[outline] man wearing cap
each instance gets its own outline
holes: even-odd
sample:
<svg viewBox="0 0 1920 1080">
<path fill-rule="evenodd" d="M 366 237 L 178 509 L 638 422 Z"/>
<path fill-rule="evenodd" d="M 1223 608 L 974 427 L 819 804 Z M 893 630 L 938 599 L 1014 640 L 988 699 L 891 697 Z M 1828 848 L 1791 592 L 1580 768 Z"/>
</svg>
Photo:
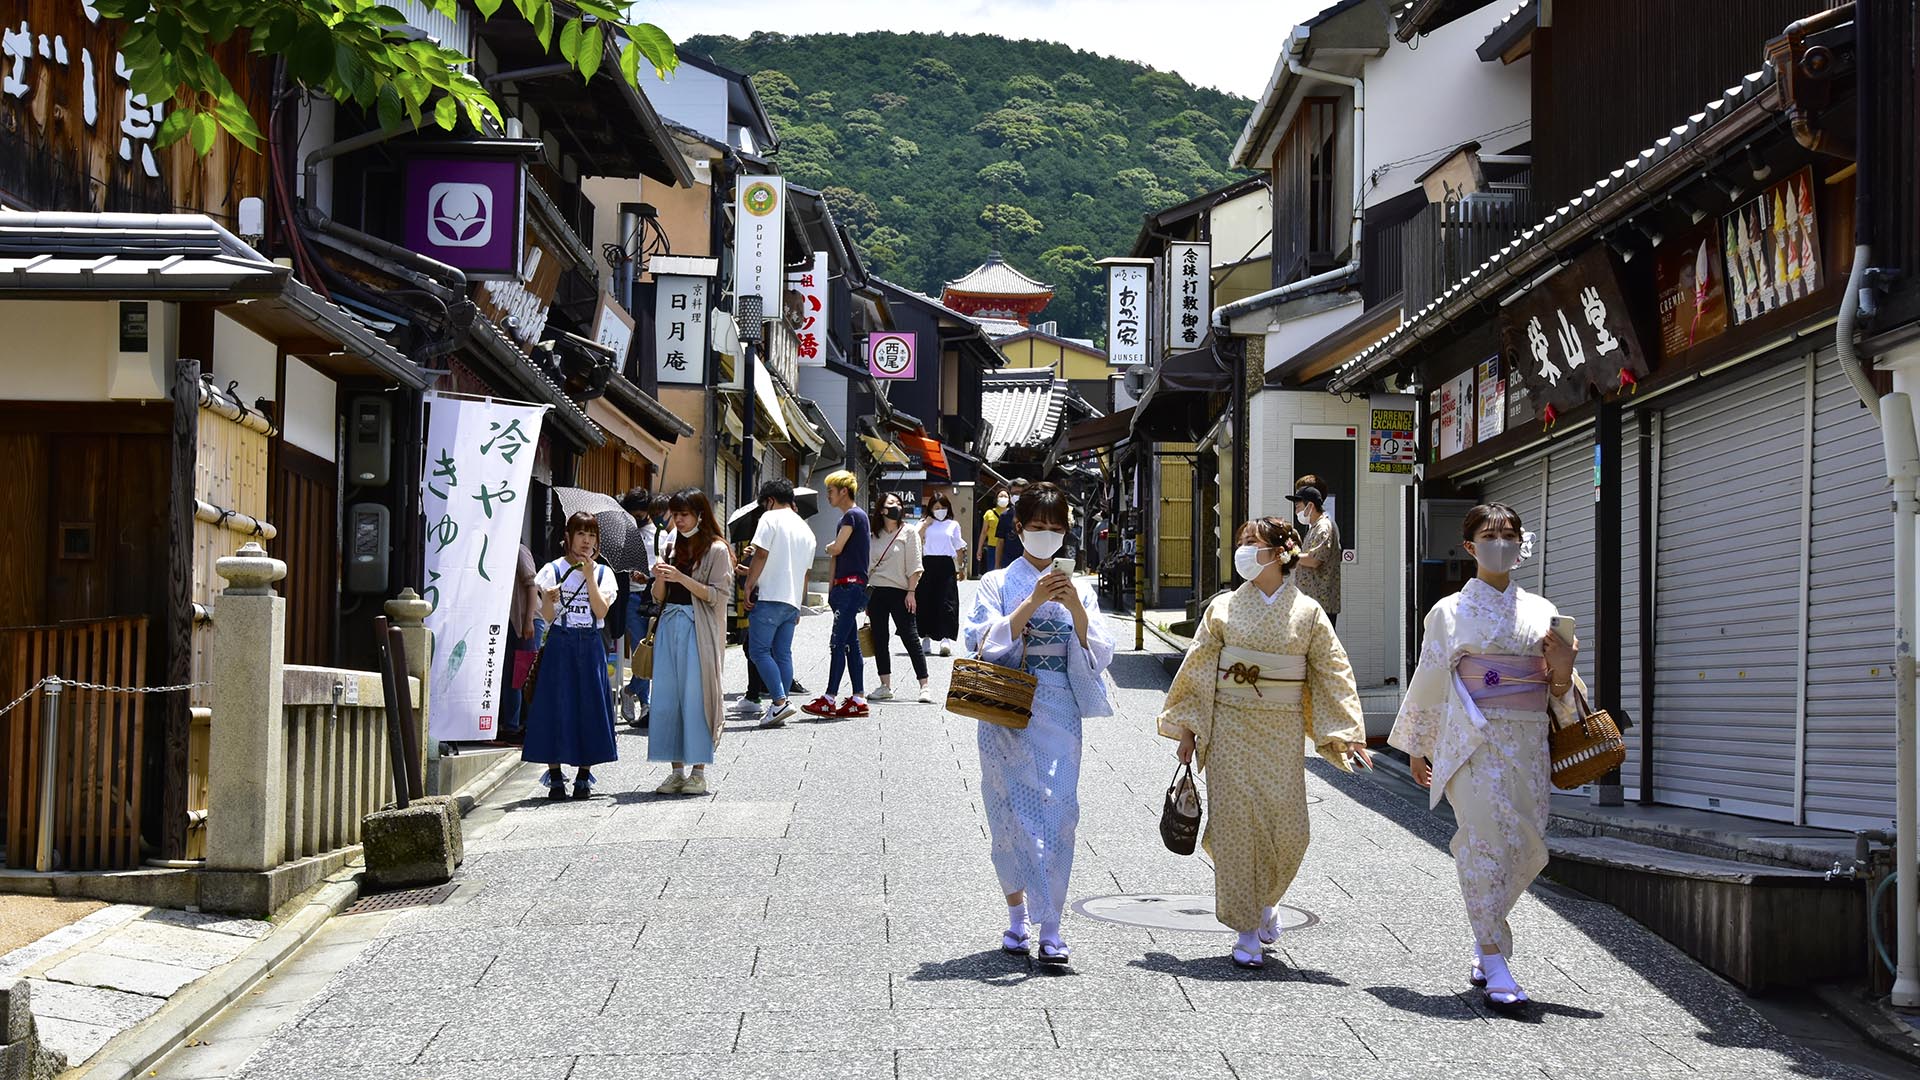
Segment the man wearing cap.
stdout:
<svg viewBox="0 0 1920 1080">
<path fill-rule="evenodd" d="M 1323 509 L 1324 497 L 1320 489 L 1311 485 L 1302 485 L 1288 499 L 1294 506 L 1302 537 L 1302 550 L 1294 575 L 1294 582 L 1299 590 L 1319 603 L 1336 627 L 1341 605 L 1341 540 L 1335 519 Z"/>
</svg>

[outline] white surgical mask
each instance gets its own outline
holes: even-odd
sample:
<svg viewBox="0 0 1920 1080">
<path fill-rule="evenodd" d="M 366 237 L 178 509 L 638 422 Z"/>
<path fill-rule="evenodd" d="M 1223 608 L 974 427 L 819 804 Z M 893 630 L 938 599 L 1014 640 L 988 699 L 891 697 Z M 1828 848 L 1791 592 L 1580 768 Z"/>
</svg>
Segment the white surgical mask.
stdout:
<svg viewBox="0 0 1920 1080">
<path fill-rule="evenodd" d="M 681 537 L 690 539 L 697 535 L 698 531 L 697 527 L 693 529 L 682 529 L 676 530 Z"/>
<path fill-rule="evenodd" d="M 1303 508 L 1296 512 L 1296 520 L 1302 525 L 1311 525 L 1312 521 L 1309 512 Z"/>
<path fill-rule="evenodd" d="M 1009 498 L 1005 495 L 1001 495 L 996 498 L 996 507 L 1003 510 L 1009 506 Z"/>
<path fill-rule="evenodd" d="M 1061 548 L 1065 539 L 1065 533 L 1030 529 L 1021 531 L 1022 544 L 1026 552 L 1040 559 L 1052 558 Z"/>
<path fill-rule="evenodd" d="M 1254 545 L 1240 545 L 1234 551 L 1234 568 L 1244 580 L 1251 581 L 1260 575 L 1270 563 L 1262 562 L 1260 555 L 1265 548 Z"/>
<path fill-rule="evenodd" d="M 1510 573 L 1522 562 L 1522 542 L 1515 540 L 1502 540 L 1475 541 L 1473 554 L 1478 566 L 1491 573 Z"/>
<path fill-rule="evenodd" d="M 943 508 L 937 508 L 933 510 L 933 517 L 938 520 L 945 520 L 948 516 L 948 511 Z"/>
</svg>

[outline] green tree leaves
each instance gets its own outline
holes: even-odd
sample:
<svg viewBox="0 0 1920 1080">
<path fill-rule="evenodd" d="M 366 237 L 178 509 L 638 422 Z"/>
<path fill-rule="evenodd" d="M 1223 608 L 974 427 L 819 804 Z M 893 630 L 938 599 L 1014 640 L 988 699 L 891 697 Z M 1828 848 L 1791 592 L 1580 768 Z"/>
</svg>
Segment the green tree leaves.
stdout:
<svg viewBox="0 0 1920 1080">
<path fill-rule="evenodd" d="M 384 127 L 421 126 L 428 120 L 449 131 L 463 118 L 477 128 L 485 116 L 500 120 L 500 109 L 486 89 L 466 70 L 467 56 L 415 36 L 399 9 L 373 0 L 94 0 L 98 14 L 122 24 L 121 50 L 131 71 L 131 87 L 168 113 L 154 139 L 161 147 L 187 137 L 197 154 L 209 153 L 222 131 L 256 151 L 264 135 L 216 57 L 229 42 L 243 42 L 247 53 L 283 57 L 291 81 L 376 112 Z M 619 44 L 619 76 L 635 84 L 643 59 L 663 76 L 679 64 L 673 41 L 659 27 L 631 21 L 624 6 L 597 0 L 574 0 L 569 15 L 557 17 L 552 0 L 512 0 L 512 14 L 532 24 L 543 47 L 551 47 L 556 21 L 560 24 L 559 53 L 585 79 L 592 79 L 604 61 L 609 40 Z M 482 17 L 492 18 L 505 6 L 505 0 L 471 0 Z M 458 0 L 432 0 L 436 10 L 451 16 Z"/>
</svg>

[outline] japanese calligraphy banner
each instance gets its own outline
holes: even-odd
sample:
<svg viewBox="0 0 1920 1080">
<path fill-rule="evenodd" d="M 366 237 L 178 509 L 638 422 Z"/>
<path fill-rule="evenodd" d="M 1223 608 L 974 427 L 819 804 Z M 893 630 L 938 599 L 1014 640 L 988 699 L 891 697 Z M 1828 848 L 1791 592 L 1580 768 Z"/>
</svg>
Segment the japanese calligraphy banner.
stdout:
<svg viewBox="0 0 1920 1080">
<path fill-rule="evenodd" d="M 830 299 L 828 259 L 825 252 L 815 254 L 810 270 L 788 274 L 790 307 L 794 297 L 798 296 L 798 309 L 795 325 L 797 362 L 798 366 L 825 366 L 827 358 L 827 339 L 830 322 Z"/>
<path fill-rule="evenodd" d="M 1502 310 L 1502 328 L 1507 341 L 1512 375 L 1523 381 L 1536 408 L 1551 407 L 1561 415 L 1587 401 L 1590 386 L 1612 395 L 1650 371 L 1641 339 L 1621 289 L 1609 250 L 1603 244 L 1595 246 Z"/>
<path fill-rule="evenodd" d="M 1147 265 L 1135 263 L 1109 263 L 1108 268 L 1108 351 L 1110 364 L 1118 366 L 1146 363 L 1149 353 L 1147 326 L 1149 273 Z"/>
<path fill-rule="evenodd" d="M 501 700 L 511 690 L 507 629 L 524 517 L 544 406 L 431 395 L 422 504 L 426 529 L 424 597 L 435 605 L 425 624 L 434 632 L 435 648 L 429 679 L 431 696 L 429 737 L 447 741 L 492 740 Z"/>
<path fill-rule="evenodd" d="M 1211 272 L 1209 243 L 1170 243 L 1167 255 L 1167 302 L 1168 316 L 1167 341 L 1176 349 L 1195 349 L 1208 334 L 1211 314 Z"/>
<path fill-rule="evenodd" d="M 659 385 L 705 385 L 708 334 L 707 311 L 709 282 L 707 278 L 665 274 L 656 274 L 655 351 L 657 376 Z"/>
</svg>

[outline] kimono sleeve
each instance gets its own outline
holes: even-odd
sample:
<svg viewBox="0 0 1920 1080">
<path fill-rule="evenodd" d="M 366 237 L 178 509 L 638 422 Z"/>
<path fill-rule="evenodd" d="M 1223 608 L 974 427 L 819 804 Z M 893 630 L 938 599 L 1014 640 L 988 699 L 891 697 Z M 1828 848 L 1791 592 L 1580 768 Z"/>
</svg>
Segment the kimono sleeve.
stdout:
<svg viewBox="0 0 1920 1080">
<path fill-rule="evenodd" d="M 963 642 L 970 653 L 990 663 L 1011 664 L 1016 643 L 1012 639 L 1009 619 L 1003 608 L 1001 590 L 1005 580 L 1004 574 L 996 572 L 985 576 L 976 592 L 962 631 Z"/>
<path fill-rule="evenodd" d="M 1388 739 L 1390 745 L 1413 756 L 1431 760 L 1445 723 L 1452 694 L 1452 638 L 1448 604 L 1444 601 L 1430 610 L 1424 624 L 1422 652 Z"/>
<path fill-rule="evenodd" d="M 1177 671 L 1157 721 L 1158 734 L 1178 740 L 1184 731 L 1192 731 L 1196 741 L 1196 756 L 1204 769 L 1205 749 L 1211 740 L 1218 662 L 1225 636 L 1225 606 L 1231 594 L 1209 604 L 1196 630 L 1194 642 Z"/>
<path fill-rule="evenodd" d="M 1319 756 L 1344 771 L 1352 771 L 1346 759 L 1345 744 L 1363 744 L 1365 740 L 1364 717 L 1350 660 L 1324 610 L 1314 610 L 1307 655 L 1306 734 Z"/>
<path fill-rule="evenodd" d="M 1099 606 L 1096 588 L 1090 585 L 1083 585 L 1078 590 L 1081 604 L 1087 613 L 1087 625 L 1086 648 L 1082 653 L 1093 674 L 1104 673 L 1110 666 L 1116 649 L 1115 642 Z"/>
</svg>

